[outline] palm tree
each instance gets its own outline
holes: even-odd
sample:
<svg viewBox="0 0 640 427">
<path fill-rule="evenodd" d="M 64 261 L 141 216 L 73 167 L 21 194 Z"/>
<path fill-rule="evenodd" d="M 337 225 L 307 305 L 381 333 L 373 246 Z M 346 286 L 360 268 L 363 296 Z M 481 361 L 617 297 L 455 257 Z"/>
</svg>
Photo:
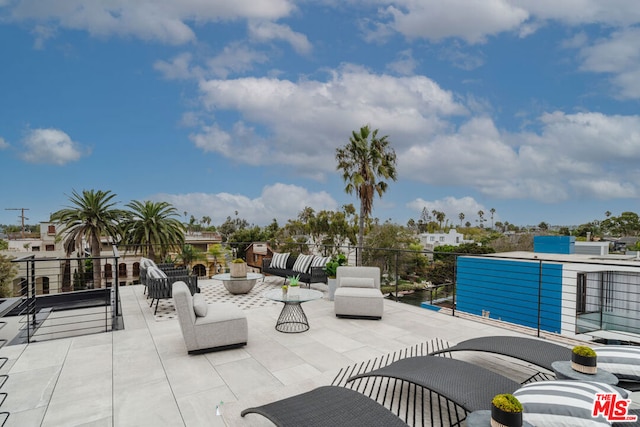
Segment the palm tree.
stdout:
<svg viewBox="0 0 640 427">
<path fill-rule="evenodd" d="M 114 208 L 115 204 L 112 200 L 116 195 L 109 191 L 93 190 L 83 190 L 81 195 L 74 190 L 69 198 L 72 205 L 53 213 L 50 218 L 51 222 L 58 222 L 61 226 L 58 234 L 65 237 L 63 243 L 68 256 L 77 249 L 84 256 L 83 241 L 88 243 L 93 261 L 93 283 L 96 288 L 101 288 L 101 237 L 105 236 L 110 237 L 114 240 L 120 235 L 118 224 L 125 215 L 125 211 Z"/>
<path fill-rule="evenodd" d="M 490 209 L 491 219 L 491 227 L 493 230 L 494 226 L 494 215 L 496 211 L 495 207 Z"/>
<path fill-rule="evenodd" d="M 184 242 L 184 224 L 180 222 L 177 210 L 167 202 L 133 201 L 125 205 L 131 210 L 122 225 L 124 236 L 124 243 L 134 245 L 140 245 L 144 256 L 155 260 L 159 250 L 159 258 L 164 260 L 170 248 L 180 249 Z"/>
<path fill-rule="evenodd" d="M 459 213 L 458 217 L 460 221 L 460 225 L 462 226 L 463 221 L 465 218 L 465 214 L 461 212 L 462 213 Z"/>
<path fill-rule="evenodd" d="M 436 211 L 434 215 L 435 219 L 439 222 L 439 227 L 441 231 L 442 229 L 443 231 L 442 224 L 445 219 L 446 215 L 445 213 L 440 211 Z"/>
<path fill-rule="evenodd" d="M 396 153 L 389 145 L 388 136 L 378 137 L 378 128 L 371 132 L 368 126 L 363 126 L 359 132 L 353 131 L 348 144 L 336 150 L 336 158 L 338 162 L 337 169 L 343 171 L 343 178 L 346 184 L 345 191 L 349 194 L 356 192 L 360 202 L 358 240 L 357 265 L 361 265 L 365 220 L 372 211 L 373 201 L 376 191 L 381 198 L 388 186 L 384 179 L 397 180 L 396 165 Z"/>
<path fill-rule="evenodd" d="M 483 210 L 479 210 L 478 213 L 480 224 L 480 228 L 483 228 L 484 216 L 484 212 Z"/>
</svg>

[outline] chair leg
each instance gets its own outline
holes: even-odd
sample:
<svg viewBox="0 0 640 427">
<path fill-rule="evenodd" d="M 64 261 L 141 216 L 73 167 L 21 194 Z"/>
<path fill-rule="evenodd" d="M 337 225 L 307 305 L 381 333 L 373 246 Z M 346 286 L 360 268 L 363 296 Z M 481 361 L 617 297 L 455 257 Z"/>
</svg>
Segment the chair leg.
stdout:
<svg viewBox="0 0 640 427">
<path fill-rule="evenodd" d="M 156 301 L 156 307 L 154 311 L 154 316 L 157 312 L 157 311 L 159 303 L 159 297 Z"/>
</svg>

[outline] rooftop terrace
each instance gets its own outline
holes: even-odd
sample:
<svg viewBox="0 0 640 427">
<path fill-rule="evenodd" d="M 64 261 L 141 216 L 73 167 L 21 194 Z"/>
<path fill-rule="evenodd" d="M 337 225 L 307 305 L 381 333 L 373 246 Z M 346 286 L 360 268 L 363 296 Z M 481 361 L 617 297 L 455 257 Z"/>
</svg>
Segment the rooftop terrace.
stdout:
<svg viewBox="0 0 640 427">
<path fill-rule="evenodd" d="M 301 334 L 282 334 L 273 329 L 282 305 L 272 304 L 245 309 L 249 324 L 249 344 L 241 349 L 188 356 L 177 320 L 171 316 L 154 316 L 140 285 L 120 287 L 124 325 L 124 330 L 3 347 L 0 354 L 10 359 L 0 373 L 9 373 L 9 378 L 2 389 L 9 394 L 1 409 L 11 412 L 7 426 L 211 426 L 253 426 L 272 425 L 258 414 L 240 418 L 240 410 L 331 384 L 340 369 L 438 338 L 450 343 L 485 335 L 522 335 L 525 329 L 507 328 L 500 322 L 474 317 L 457 317 L 385 299 L 384 317 L 381 321 L 338 319 L 333 312 L 333 303 L 325 298 L 303 304 L 312 329 Z M 526 364 L 506 368 L 497 355 L 484 356 L 468 355 L 485 366 L 513 376 L 529 377 Z M 201 287 L 222 287 L 217 281 L 202 280 Z M 314 288 L 326 291 L 326 286 L 318 283 Z"/>
</svg>

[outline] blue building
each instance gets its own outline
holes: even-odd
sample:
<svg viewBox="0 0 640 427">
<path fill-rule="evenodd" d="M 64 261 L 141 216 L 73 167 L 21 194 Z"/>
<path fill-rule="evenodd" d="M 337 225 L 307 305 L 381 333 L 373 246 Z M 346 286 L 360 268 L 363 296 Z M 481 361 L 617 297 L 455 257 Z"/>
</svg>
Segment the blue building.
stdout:
<svg viewBox="0 0 640 427">
<path fill-rule="evenodd" d="M 541 236 L 534 239 L 534 252 L 515 252 L 475 256 L 460 256 L 457 261 L 456 288 L 456 310 L 545 331 L 574 337 L 583 334 L 595 337 L 636 335 L 640 339 L 640 262 L 637 258 L 620 256 L 599 256 L 574 254 L 575 238 L 568 236 Z"/>
</svg>

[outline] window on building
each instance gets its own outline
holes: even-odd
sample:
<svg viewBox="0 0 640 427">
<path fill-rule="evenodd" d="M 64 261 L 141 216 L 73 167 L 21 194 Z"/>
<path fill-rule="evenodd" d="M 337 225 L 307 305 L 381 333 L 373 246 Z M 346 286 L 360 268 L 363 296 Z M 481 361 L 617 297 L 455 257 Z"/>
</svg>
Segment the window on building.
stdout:
<svg viewBox="0 0 640 427">
<path fill-rule="evenodd" d="M 435 240 L 435 236 L 430 236 L 430 239 L 428 239 L 432 242 L 436 241 Z"/>
<path fill-rule="evenodd" d="M 118 267 L 118 276 L 121 277 L 127 277 L 127 266 L 125 263 L 121 263 Z"/>
<path fill-rule="evenodd" d="M 51 235 L 56 233 L 55 225 L 48 225 L 47 232 L 50 236 Z"/>
<path fill-rule="evenodd" d="M 48 251 L 54 251 L 55 249 L 55 245 L 49 244 L 48 243 L 45 247 L 45 250 Z"/>
<path fill-rule="evenodd" d="M 50 293 L 50 289 L 49 278 L 47 277 L 43 277 L 42 280 L 42 293 L 44 294 L 48 294 Z"/>
<path fill-rule="evenodd" d="M 32 250 L 33 252 L 37 252 L 40 251 L 40 246 L 32 246 Z"/>
<path fill-rule="evenodd" d="M 586 312 L 587 287 L 587 278 L 586 274 L 582 273 L 577 273 L 577 289 L 576 308 L 577 314 L 582 314 Z"/>
<path fill-rule="evenodd" d="M 105 278 L 109 278 L 108 279 L 112 278 L 112 265 L 110 264 L 105 264 L 104 268 L 105 274 Z"/>
<path fill-rule="evenodd" d="M 132 268 L 132 272 L 134 277 L 138 277 L 140 273 L 140 263 L 138 262 L 134 262 Z"/>
</svg>

